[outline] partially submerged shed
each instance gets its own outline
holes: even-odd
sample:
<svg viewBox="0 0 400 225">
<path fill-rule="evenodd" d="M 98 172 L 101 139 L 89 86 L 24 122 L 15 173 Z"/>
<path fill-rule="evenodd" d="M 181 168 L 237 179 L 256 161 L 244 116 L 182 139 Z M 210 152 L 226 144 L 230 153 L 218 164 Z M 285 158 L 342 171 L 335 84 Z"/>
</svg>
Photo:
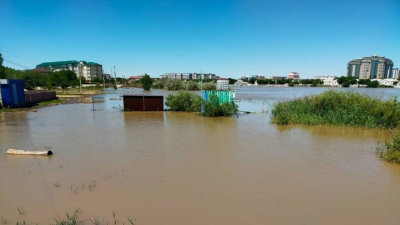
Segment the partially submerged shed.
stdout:
<svg viewBox="0 0 400 225">
<path fill-rule="evenodd" d="M 124 110 L 131 111 L 164 111 L 164 96 L 148 95 L 144 95 L 125 94 L 123 97 L 124 106 Z"/>
<path fill-rule="evenodd" d="M 13 107 L 11 108 L 23 106 L 25 105 L 25 97 L 24 90 L 25 80 L 4 79 L 0 79 L 0 106 L 7 107 Z"/>
</svg>

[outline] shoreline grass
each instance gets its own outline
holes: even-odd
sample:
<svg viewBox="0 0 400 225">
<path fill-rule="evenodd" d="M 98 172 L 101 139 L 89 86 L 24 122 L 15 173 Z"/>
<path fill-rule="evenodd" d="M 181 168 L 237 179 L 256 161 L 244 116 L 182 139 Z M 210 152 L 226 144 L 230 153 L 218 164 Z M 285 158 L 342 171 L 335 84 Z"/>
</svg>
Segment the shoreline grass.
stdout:
<svg viewBox="0 0 400 225">
<path fill-rule="evenodd" d="M 382 146 L 379 142 L 376 150 L 376 151 L 379 155 L 380 158 L 387 162 L 392 162 L 400 164 L 400 133 L 396 133 L 398 134 L 394 136 L 392 132 L 390 131 L 389 131 L 392 135 L 393 136 L 393 140 L 390 142 L 385 141 L 385 142 Z"/>
<path fill-rule="evenodd" d="M 273 123 L 282 125 L 295 124 L 317 125 L 324 124 L 342 125 L 349 126 L 386 129 L 387 128 L 396 128 L 400 126 L 400 104 L 396 97 L 385 100 L 371 97 L 367 95 L 353 92 L 343 92 L 336 90 L 328 90 L 321 94 L 300 98 L 294 100 L 276 103 L 272 111 L 271 119 Z"/>
</svg>

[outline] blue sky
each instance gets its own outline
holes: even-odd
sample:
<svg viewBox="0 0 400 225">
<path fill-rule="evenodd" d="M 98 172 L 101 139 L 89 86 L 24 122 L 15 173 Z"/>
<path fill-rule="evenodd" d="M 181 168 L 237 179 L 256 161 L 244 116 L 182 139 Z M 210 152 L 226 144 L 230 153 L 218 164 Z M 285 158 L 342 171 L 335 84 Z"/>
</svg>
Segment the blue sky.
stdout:
<svg viewBox="0 0 400 225">
<path fill-rule="evenodd" d="M 116 65 L 117 76 L 129 76 L 147 73 L 154 77 L 169 72 L 211 72 L 223 77 L 236 78 L 247 75 L 284 76 L 293 71 L 299 72 L 302 78 L 312 78 L 319 75 L 328 75 L 340 76 L 345 75 L 347 62 L 353 59 L 377 54 L 393 60 L 395 67 L 400 67 L 400 0 L 337 0 L 333 1 L 313 0 L 221 0 L 217 1 L 205 0 L 170 1 L 169 0 L 117 1 L 85 0 L 58 1 L 0 0 L 0 49 L 5 59 L 23 66 L 16 66 L 8 62 L 3 63 L 11 67 L 21 69 L 25 67 L 33 68 L 39 63 L 48 61 L 77 60 L 93 61 L 101 64 L 107 73 Z"/>
</svg>

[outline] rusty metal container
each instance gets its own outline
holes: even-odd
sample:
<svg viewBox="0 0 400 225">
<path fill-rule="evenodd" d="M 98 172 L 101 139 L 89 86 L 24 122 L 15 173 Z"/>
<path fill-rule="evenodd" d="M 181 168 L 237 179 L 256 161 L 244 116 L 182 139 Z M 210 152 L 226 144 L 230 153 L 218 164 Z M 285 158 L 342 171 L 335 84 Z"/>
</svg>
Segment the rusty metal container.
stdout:
<svg viewBox="0 0 400 225">
<path fill-rule="evenodd" d="M 25 103 L 29 105 L 30 105 L 42 102 L 43 101 L 48 101 L 56 99 L 56 92 L 54 91 L 25 91 Z"/>
<path fill-rule="evenodd" d="M 130 95 L 126 94 L 128 95 L 123 95 L 124 109 L 128 111 L 164 111 L 164 96 L 146 95 Z"/>
</svg>

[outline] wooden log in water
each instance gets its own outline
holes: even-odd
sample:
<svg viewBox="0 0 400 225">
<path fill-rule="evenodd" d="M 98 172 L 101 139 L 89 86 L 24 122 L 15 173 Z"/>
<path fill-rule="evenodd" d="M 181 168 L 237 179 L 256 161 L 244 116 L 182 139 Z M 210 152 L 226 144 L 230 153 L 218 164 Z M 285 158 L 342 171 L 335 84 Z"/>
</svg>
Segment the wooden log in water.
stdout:
<svg viewBox="0 0 400 225">
<path fill-rule="evenodd" d="M 12 149 L 8 149 L 7 152 L 7 154 L 18 155 L 31 155 L 46 156 L 54 154 L 50 150 L 44 151 L 30 151 L 20 150 Z"/>
</svg>

